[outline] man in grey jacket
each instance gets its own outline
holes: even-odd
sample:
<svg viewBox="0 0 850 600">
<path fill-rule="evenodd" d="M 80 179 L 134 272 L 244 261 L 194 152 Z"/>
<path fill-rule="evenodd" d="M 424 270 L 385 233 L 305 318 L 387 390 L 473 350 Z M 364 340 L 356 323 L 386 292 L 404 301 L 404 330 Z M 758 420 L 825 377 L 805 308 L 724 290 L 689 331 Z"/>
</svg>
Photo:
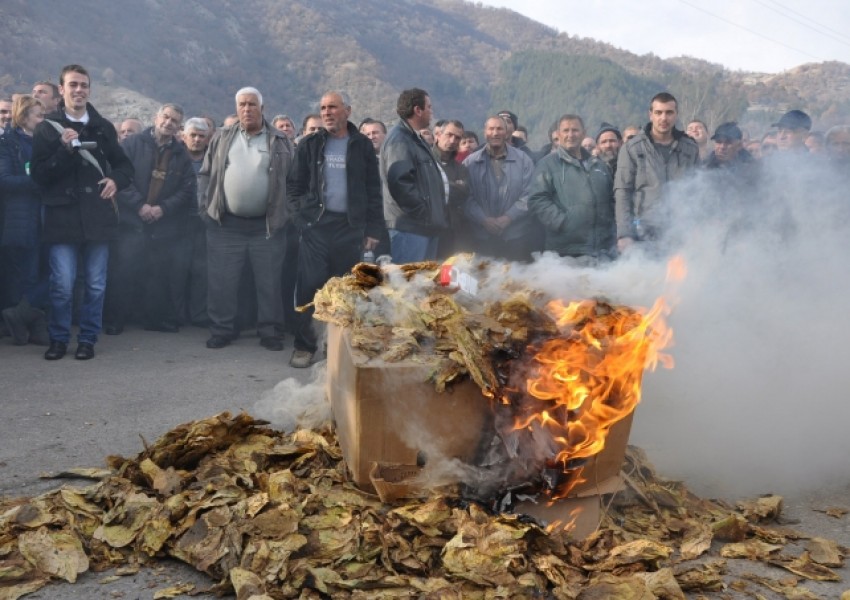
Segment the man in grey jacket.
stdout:
<svg viewBox="0 0 850 600">
<path fill-rule="evenodd" d="M 662 209 L 663 188 L 668 182 L 680 178 L 697 166 L 699 159 L 699 150 L 696 142 L 675 126 L 678 116 L 677 100 L 670 93 L 662 92 L 654 96 L 650 102 L 649 117 L 650 121 L 643 130 L 625 143 L 619 153 L 614 185 L 616 212 L 618 247 L 623 252 L 636 241 L 649 241 L 657 239 L 661 232 L 664 220 Z"/>
<path fill-rule="evenodd" d="M 286 198 L 286 180 L 292 159 L 293 147 L 288 137 L 264 119 L 262 95 L 256 88 L 244 87 L 235 94 L 238 122 L 222 129 L 211 143 L 198 176 L 201 212 L 207 222 L 208 290 L 208 312 L 211 336 L 206 343 L 208 348 L 218 349 L 226 346 L 240 334 L 235 327 L 238 288 L 245 260 L 250 260 L 256 286 L 257 300 L 257 327 L 261 345 L 269 350 L 282 351 L 284 320 L 281 277 L 285 245 L 284 226 L 287 221 Z"/>
<path fill-rule="evenodd" d="M 506 123 L 502 117 L 493 115 L 486 120 L 484 130 L 487 142 L 484 147 L 468 156 L 463 162 L 469 172 L 470 195 L 465 210 L 471 232 L 473 246 L 479 254 L 516 261 L 529 261 L 533 251 L 541 246 L 539 233 L 535 230 L 536 224 L 531 217 L 527 206 L 528 192 L 534 170 L 534 164 L 527 154 L 509 144 Z"/>
<path fill-rule="evenodd" d="M 419 132 L 429 126 L 432 114 L 431 100 L 426 91 L 416 88 L 401 92 L 397 104 L 397 112 L 402 120 L 390 130 L 381 148 L 381 172 L 384 189 L 384 215 L 390 238 L 393 261 L 399 264 L 436 259 L 439 235 L 449 226 L 447 200 L 450 191 L 448 178 Z"/>
</svg>

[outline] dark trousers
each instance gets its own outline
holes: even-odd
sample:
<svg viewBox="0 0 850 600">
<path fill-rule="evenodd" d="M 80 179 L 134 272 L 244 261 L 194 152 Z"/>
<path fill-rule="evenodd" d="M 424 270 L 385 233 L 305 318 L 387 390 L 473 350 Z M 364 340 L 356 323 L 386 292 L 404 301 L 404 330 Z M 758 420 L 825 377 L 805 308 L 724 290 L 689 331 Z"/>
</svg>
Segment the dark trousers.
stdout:
<svg viewBox="0 0 850 600">
<path fill-rule="evenodd" d="M 245 219 L 224 215 L 220 224 L 212 220 L 207 226 L 207 290 L 207 304 L 211 335 L 232 338 L 238 336 L 237 318 L 239 290 L 244 266 L 249 263 L 253 274 L 257 305 L 257 330 L 260 337 L 282 337 L 284 329 L 281 275 L 285 248 L 285 233 L 279 230 L 268 238 L 265 218 Z"/>
<path fill-rule="evenodd" d="M 32 247 L 7 246 L 0 249 L 0 256 L 5 267 L 5 296 L 2 300 L 2 307 L 13 306 L 17 304 L 25 297 L 31 306 L 41 309 L 46 308 L 48 302 L 47 293 L 47 270 L 41 245 Z"/>
<path fill-rule="evenodd" d="M 180 264 L 178 254 L 182 239 L 153 239 L 142 232 L 122 231 L 119 238 L 110 244 L 110 252 L 107 290 L 104 311 L 104 322 L 114 325 L 121 325 L 137 317 L 146 325 L 168 324 L 175 325 L 179 322 L 172 289 L 176 272 Z"/>
<path fill-rule="evenodd" d="M 295 225 L 289 222 L 286 227 L 286 248 L 282 274 L 282 288 L 286 330 L 290 333 L 295 333 L 296 312 L 295 311 L 295 293 L 297 278 L 298 263 L 299 233 Z"/>
<path fill-rule="evenodd" d="M 188 224 L 187 233 L 181 242 L 177 255 L 179 263 L 176 268 L 173 289 L 178 315 L 182 322 L 208 326 L 207 307 L 207 268 L 206 245 L 206 224 L 198 217 L 191 217 Z"/>
<path fill-rule="evenodd" d="M 485 239 L 475 238 L 471 240 L 474 251 L 479 255 L 517 262 L 530 262 L 532 258 L 532 253 L 542 249 L 543 235 L 525 235 L 511 240 L 504 240 L 500 238 L 490 237 Z"/>
<path fill-rule="evenodd" d="M 317 224 L 302 230 L 299 245 L 297 282 L 296 287 L 296 303 L 300 306 L 311 302 L 316 293 L 331 277 L 345 275 L 360 259 L 365 231 L 352 228 L 349 224 L 347 215 L 343 213 L 332 213 L 326 212 Z M 316 334 L 313 325 L 313 309 L 296 315 L 296 332 L 294 345 L 296 350 L 316 351 L 318 347 Z"/>
</svg>

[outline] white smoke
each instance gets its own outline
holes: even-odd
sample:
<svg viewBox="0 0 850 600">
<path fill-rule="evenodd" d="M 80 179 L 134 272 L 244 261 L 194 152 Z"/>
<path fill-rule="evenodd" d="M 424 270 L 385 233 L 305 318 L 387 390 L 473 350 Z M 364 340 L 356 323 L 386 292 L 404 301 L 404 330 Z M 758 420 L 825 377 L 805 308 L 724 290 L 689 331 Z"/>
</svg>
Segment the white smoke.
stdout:
<svg viewBox="0 0 850 600">
<path fill-rule="evenodd" d="M 267 420 L 274 426 L 284 431 L 292 431 L 298 428 L 318 428 L 331 419 L 331 411 L 325 388 L 326 374 L 326 360 L 313 365 L 309 382 L 305 384 L 294 378 L 288 378 L 280 382 L 271 390 L 265 392 L 254 408 L 254 413 L 257 417 Z"/>
</svg>

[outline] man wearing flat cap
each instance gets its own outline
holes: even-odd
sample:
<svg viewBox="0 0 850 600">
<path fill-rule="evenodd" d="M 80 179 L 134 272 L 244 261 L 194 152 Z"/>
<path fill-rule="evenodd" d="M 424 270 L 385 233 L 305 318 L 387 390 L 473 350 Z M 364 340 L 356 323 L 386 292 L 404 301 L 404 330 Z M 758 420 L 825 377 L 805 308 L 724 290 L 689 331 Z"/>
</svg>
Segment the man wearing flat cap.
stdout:
<svg viewBox="0 0 850 600">
<path fill-rule="evenodd" d="M 776 139 L 777 147 L 780 152 L 788 152 L 807 153 L 808 150 L 805 144 L 805 140 L 812 126 L 812 120 L 804 111 L 794 109 L 784 114 L 778 122 L 771 125 L 777 128 L 777 134 Z"/>
<path fill-rule="evenodd" d="M 717 127 L 714 134 L 710 139 L 714 142 L 714 149 L 710 154 L 705 164 L 705 169 L 714 170 L 728 176 L 742 183 L 755 183 L 756 173 L 756 162 L 752 155 L 743 147 L 743 135 L 741 130 L 735 122 L 726 122 Z"/>
</svg>

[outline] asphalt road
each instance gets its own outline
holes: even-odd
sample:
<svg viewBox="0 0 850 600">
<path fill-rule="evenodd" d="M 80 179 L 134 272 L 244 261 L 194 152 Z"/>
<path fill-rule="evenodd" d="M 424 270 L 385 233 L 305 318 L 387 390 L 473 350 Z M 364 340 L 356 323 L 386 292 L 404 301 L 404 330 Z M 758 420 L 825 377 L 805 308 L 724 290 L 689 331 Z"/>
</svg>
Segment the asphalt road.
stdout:
<svg viewBox="0 0 850 600">
<path fill-rule="evenodd" d="M 155 333 L 129 328 L 120 336 L 103 336 L 96 347 L 97 357 L 90 361 L 75 361 L 71 355 L 52 363 L 42 359 L 43 347 L 11 347 L 8 338 L 0 340 L 0 441 L 0 496 L 36 495 L 68 482 L 39 478 L 40 473 L 61 471 L 68 468 L 103 466 L 107 454 L 134 455 L 143 449 L 143 439 L 151 441 L 180 423 L 213 415 L 224 410 L 255 412 L 260 398 L 282 380 L 292 378 L 306 385 L 314 375 L 310 369 L 298 370 L 288 367 L 293 341 L 287 336 L 284 352 L 272 352 L 260 347 L 258 338 L 247 332 L 226 349 L 210 350 L 205 347 L 206 330 L 190 327 L 177 334 Z M 200 589 L 210 584 L 208 578 L 183 565 L 165 561 L 157 567 L 101 584 L 110 573 L 85 573 L 76 584 L 53 584 L 26 598 L 49 600 L 116 598 L 150 600 L 157 590 L 182 582 L 195 582 Z M 794 527 L 850 547 L 850 515 L 837 519 L 812 509 L 833 506 L 850 507 L 849 494 L 837 492 L 826 495 L 786 497 L 784 517 L 797 522 Z M 850 568 L 837 569 L 844 581 L 840 583 L 801 583 L 823 598 L 837 598 L 850 587 Z M 773 569 L 762 573 L 779 580 L 789 574 Z M 752 570 L 753 563 L 742 563 L 740 570 Z M 760 588 L 764 598 L 779 598 Z M 749 597 L 732 595 L 710 597 Z"/>
</svg>

